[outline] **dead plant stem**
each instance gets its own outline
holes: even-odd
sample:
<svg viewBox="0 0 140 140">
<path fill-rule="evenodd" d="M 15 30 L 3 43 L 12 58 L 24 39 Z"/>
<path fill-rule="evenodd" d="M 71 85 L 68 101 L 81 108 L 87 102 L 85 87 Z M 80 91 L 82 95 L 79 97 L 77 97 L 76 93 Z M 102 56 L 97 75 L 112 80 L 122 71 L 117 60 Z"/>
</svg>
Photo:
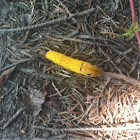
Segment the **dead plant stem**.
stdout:
<svg viewBox="0 0 140 140">
<path fill-rule="evenodd" d="M 132 0 L 130 0 L 130 4 L 132 17 L 132 24 L 133 26 L 136 22 L 137 29 L 138 27 L 138 23 L 136 17 L 134 5 L 134 1 Z M 136 35 L 139 46 L 140 49 L 140 37 L 139 32 L 135 32 L 135 36 Z"/>
</svg>

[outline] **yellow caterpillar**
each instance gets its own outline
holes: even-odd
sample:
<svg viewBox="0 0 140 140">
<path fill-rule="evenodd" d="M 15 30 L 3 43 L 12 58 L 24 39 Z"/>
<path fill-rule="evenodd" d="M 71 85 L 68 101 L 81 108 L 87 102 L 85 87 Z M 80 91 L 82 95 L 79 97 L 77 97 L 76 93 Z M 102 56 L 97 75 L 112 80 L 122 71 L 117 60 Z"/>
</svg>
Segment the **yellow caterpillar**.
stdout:
<svg viewBox="0 0 140 140">
<path fill-rule="evenodd" d="M 69 57 L 65 55 L 55 51 L 48 51 L 47 53 L 46 51 L 45 57 L 50 60 L 59 65 L 74 72 L 84 75 L 91 77 L 101 76 L 103 72 L 102 69 L 98 68 L 96 65 L 92 65 L 88 62 L 83 61 Z"/>
</svg>

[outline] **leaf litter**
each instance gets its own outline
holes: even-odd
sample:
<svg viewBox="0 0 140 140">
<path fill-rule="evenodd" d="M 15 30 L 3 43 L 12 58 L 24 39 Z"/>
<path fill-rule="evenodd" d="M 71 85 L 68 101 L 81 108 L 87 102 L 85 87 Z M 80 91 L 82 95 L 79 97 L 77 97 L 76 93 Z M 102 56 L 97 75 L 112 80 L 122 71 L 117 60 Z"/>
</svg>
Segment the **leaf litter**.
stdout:
<svg viewBox="0 0 140 140">
<path fill-rule="evenodd" d="M 13 1 L 7 3 L 5 0 L 1 2 L 2 10 L 7 11 L 6 6 L 10 8 L 8 12 L 2 12 L 1 28 L 14 28 L 29 31 L 21 32 L 15 32 L 2 34 L 0 39 L 2 43 L 0 47 L 2 53 L 0 58 L 3 58 L 7 53 L 11 56 L 6 59 L 6 69 L 13 61 L 18 61 L 13 78 L 9 80 L 11 88 L 7 83 L 4 84 L 5 88 L 2 88 L 1 95 L 7 95 L 1 100 L 0 115 L 1 121 L 7 119 L 12 125 L 5 124 L 5 128 L 2 132 L 0 129 L 0 137 L 7 139 L 33 139 L 31 138 L 44 139 L 54 138 L 61 139 L 62 134 L 64 139 L 80 139 L 84 138 L 101 139 L 139 139 L 140 135 L 139 112 L 140 114 L 139 103 L 140 95 L 139 82 L 140 78 L 139 71 L 139 58 L 135 57 L 140 55 L 135 38 L 129 41 L 125 38 L 120 36 L 121 32 L 117 27 L 121 26 L 126 24 L 126 19 L 128 19 L 127 23 L 131 26 L 130 11 L 128 5 L 128 1 L 103 1 L 99 0 L 95 3 L 94 1 L 66 1 L 60 0 L 48 2 L 43 0 L 41 3 L 37 1 Z M 41 59 L 32 53 L 35 59 L 28 61 L 26 54 L 34 50 L 37 52 L 41 50 L 52 50 L 57 51 L 77 59 L 90 62 L 97 65 L 105 71 L 105 75 L 98 78 L 88 78 L 74 73 L 54 64 L 50 61 Z M 18 112 L 18 108 L 22 107 L 21 103 L 23 103 L 26 111 L 17 118 L 13 112 Z M 44 26 L 43 28 L 36 28 L 35 24 L 43 25 L 50 21 L 51 25 L 48 28 Z M 30 23 L 23 20 L 25 14 L 30 16 Z M 1 84 L 3 87 L 3 82 L 7 80 L 6 75 L 1 78 Z M 77 14 L 83 11 L 87 11 L 86 15 Z M 29 26 L 36 30 L 28 30 Z M 20 60 L 24 58 L 25 62 L 21 63 Z M 64 21 L 65 16 L 70 21 Z M 88 8 L 92 8 L 93 12 L 87 13 L 91 10 Z M 15 119 L 12 123 L 10 117 Z M 4 66 L 0 69 L 5 71 Z M 74 18 L 73 14 L 78 16 Z M 72 135 L 69 134 L 71 131 Z"/>
</svg>

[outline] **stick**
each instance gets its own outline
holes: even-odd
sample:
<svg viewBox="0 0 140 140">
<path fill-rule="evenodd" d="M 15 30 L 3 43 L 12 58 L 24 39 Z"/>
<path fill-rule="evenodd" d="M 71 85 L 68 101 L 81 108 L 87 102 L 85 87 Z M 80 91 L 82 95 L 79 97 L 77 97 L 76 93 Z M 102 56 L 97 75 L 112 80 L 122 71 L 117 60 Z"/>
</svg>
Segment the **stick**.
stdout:
<svg viewBox="0 0 140 140">
<path fill-rule="evenodd" d="M 0 33 L 17 32 L 26 31 L 27 31 L 35 29 L 40 28 L 46 27 L 47 28 L 51 26 L 55 25 L 59 23 L 69 21 L 73 18 L 84 16 L 94 11 L 95 9 L 96 8 L 91 8 L 91 9 L 81 12 L 75 14 L 71 14 L 71 16 L 63 16 L 53 20 L 46 22 L 34 25 L 24 27 L 20 28 L 8 29 L 0 29 Z"/>
<path fill-rule="evenodd" d="M 131 126 L 129 125 L 130 126 L 126 126 L 122 127 L 124 126 L 110 127 L 94 127 L 80 128 L 50 128 L 39 126 L 34 126 L 34 128 L 43 129 L 43 130 L 56 131 L 60 132 L 61 131 L 112 131 L 110 132 L 115 131 L 124 131 L 128 130 L 132 131 L 133 129 L 134 133 L 136 131 L 140 132 L 139 128 L 140 130 L 140 124 L 138 123 L 134 123 L 136 124 L 131 124 Z"/>
<path fill-rule="evenodd" d="M 130 0 L 130 4 L 132 17 L 132 24 L 135 24 L 136 21 L 136 25 L 138 29 L 138 25 L 135 12 L 134 4 L 133 0 Z M 136 35 L 139 46 L 140 48 L 140 37 L 139 32 L 135 32 L 135 36 Z"/>
<path fill-rule="evenodd" d="M 104 72 L 103 76 L 105 76 L 109 77 L 123 80 L 132 84 L 132 85 L 139 86 L 140 86 L 140 81 L 137 80 L 133 78 L 128 77 L 122 74 L 118 74 L 109 72 Z"/>
</svg>

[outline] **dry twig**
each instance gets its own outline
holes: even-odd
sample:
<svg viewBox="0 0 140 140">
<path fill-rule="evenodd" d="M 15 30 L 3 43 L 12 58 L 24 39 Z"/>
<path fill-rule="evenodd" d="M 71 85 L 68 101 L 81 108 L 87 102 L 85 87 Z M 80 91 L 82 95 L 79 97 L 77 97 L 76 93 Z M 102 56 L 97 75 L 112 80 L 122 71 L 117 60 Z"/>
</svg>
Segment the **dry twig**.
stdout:
<svg viewBox="0 0 140 140">
<path fill-rule="evenodd" d="M 20 28 L 8 29 L 0 29 L 0 32 L 3 33 L 12 32 L 27 31 L 39 28 L 47 27 L 46 28 L 57 24 L 63 22 L 65 22 L 71 20 L 71 18 L 74 18 L 83 16 L 88 14 L 94 11 L 95 9 L 96 8 L 91 8 L 91 9 L 83 11 L 84 12 L 80 12 L 75 14 L 71 14 L 70 18 L 69 16 L 63 16 L 53 20 L 38 24 L 25 27 Z"/>
<path fill-rule="evenodd" d="M 40 126 L 34 126 L 34 128 L 42 129 L 45 130 L 56 131 L 60 132 L 60 131 L 64 132 L 65 131 L 112 131 L 110 132 L 115 131 L 123 131 L 128 130 L 132 131 L 133 130 L 135 132 L 140 132 L 140 123 L 133 123 L 133 125 L 132 123 L 130 127 L 130 125 L 126 126 L 122 127 L 124 126 L 110 127 L 105 127 L 107 126 L 99 127 L 91 127 L 87 128 L 89 127 L 83 128 L 48 128 Z"/>
<path fill-rule="evenodd" d="M 110 77 L 123 80 L 127 82 L 132 84 L 133 85 L 140 86 L 140 81 L 137 81 L 136 79 L 128 77 L 122 74 L 113 73 L 109 72 L 104 72 L 104 76 Z"/>
</svg>

